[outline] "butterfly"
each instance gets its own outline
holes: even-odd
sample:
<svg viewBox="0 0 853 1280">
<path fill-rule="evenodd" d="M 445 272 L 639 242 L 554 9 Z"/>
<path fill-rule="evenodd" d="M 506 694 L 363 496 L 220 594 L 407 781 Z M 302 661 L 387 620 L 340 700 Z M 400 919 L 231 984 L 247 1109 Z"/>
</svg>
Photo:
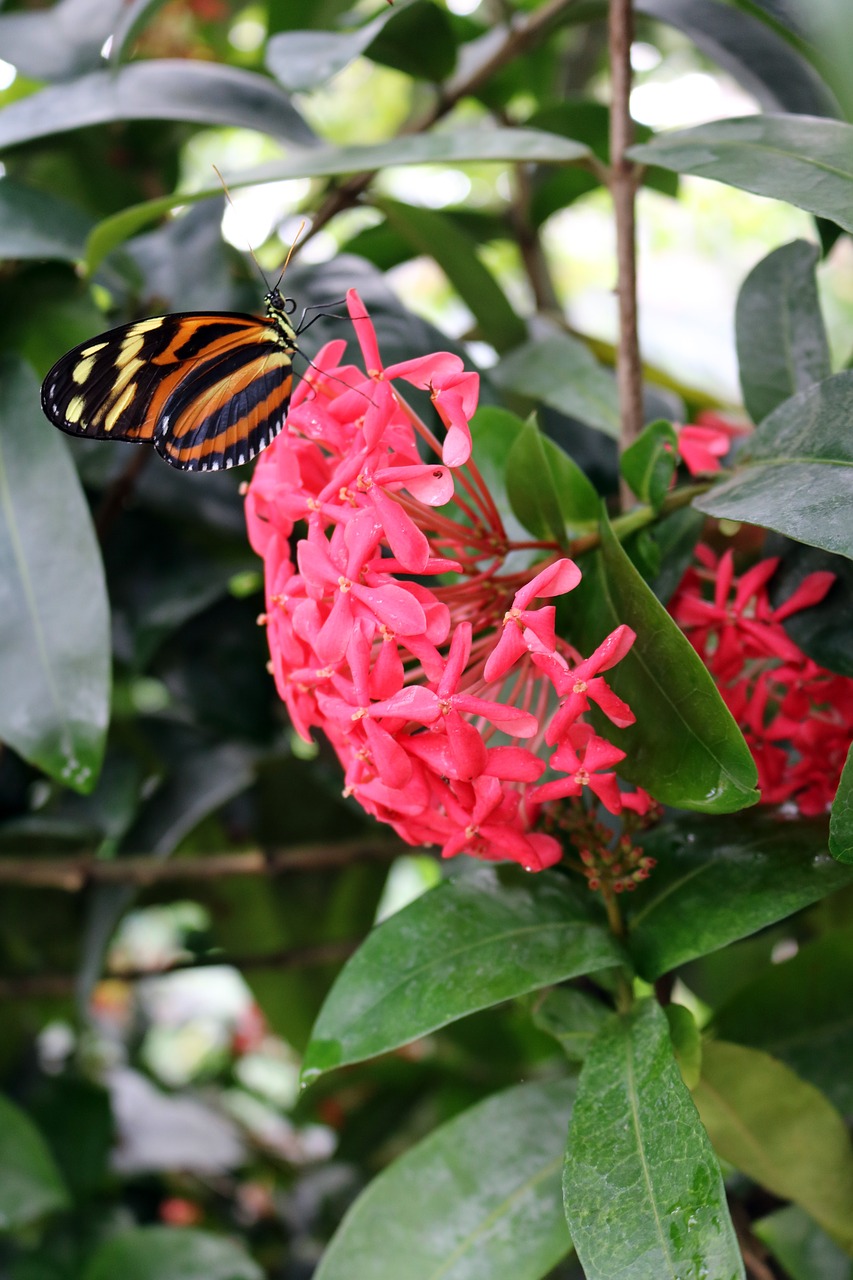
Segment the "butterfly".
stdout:
<svg viewBox="0 0 853 1280">
<path fill-rule="evenodd" d="M 42 383 L 42 407 L 49 420 L 64 432 L 89 439 L 151 442 L 164 461 L 183 471 L 214 471 L 246 463 L 267 447 L 283 428 L 292 390 L 292 358 L 297 349 L 298 329 L 289 321 L 296 304 L 273 287 L 265 296 L 265 316 L 223 312 L 176 313 L 141 320 L 114 329 L 77 346 L 55 364 Z"/>
</svg>

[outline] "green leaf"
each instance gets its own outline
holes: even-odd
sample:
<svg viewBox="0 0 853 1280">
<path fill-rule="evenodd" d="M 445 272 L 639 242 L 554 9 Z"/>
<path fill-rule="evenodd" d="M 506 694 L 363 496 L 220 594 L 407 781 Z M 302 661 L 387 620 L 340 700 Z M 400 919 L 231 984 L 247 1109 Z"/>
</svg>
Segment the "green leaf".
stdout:
<svg viewBox="0 0 853 1280">
<path fill-rule="evenodd" d="M 714 1015 L 713 1030 L 719 1038 L 763 1050 L 779 1059 L 803 1078 L 822 1090 L 843 1113 L 853 1112 L 853 1079 L 848 1067 L 853 1056 L 853 939 L 836 931 L 802 947 L 793 958 L 769 967 L 737 990 L 734 996 Z"/>
<path fill-rule="evenodd" d="M 470 422 L 474 455 L 478 467 L 495 502 L 509 537 L 517 541 L 525 540 L 529 532 L 516 516 L 511 508 L 508 493 L 508 460 L 513 443 L 525 426 L 525 421 L 508 410 L 489 405 L 481 405 Z"/>
<path fill-rule="evenodd" d="M 799 1079 L 789 1068 L 763 1052 L 719 1041 L 705 1044 L 701 1080 L 693 1095 L 705 1126 L 719 1154 L 766 1189 L 801 1206 L 844 1247 L 853 1251 L 853 1152 L 844 1120 L 819 1090 Z"/>
<path fill-rule="evenodd" d="M 469 162 L 574 163 L 589 156 L 584 145 L 539 130 L 501 128 L 461 129 L 400 137 L 387 142 L 366 146 L 296 150 L 286 159 L 243 174 L 227 175 L 229 190 L 295 178 L 331 176 L 382 169 L 390 166 L 433 163 L 450 164 Z M 102 221 L 92 232 L 87 245 L 87 264 L 91 272 L 118 245 L 154 220 L 176 207 L 221 194 L 221 187 L 211 187 L 188 193 L 179 192 L 130 207 Z M 136 69 L 153 63 L 133 64 Z M 4 145 L 0 127 L 0 146 Z"/>
<path fill-rule="evenodd" d="M 494 276 L 478 258 L 476 242 L 443 213 L 427 208 L 409 205 L 386 197 L 374 197 L 373 203 L 384 214 L 391 228 L 397 232 L 420 254 L 431 256 L 443 270 L 451 283 L 477 320 L 481 336 L 500 352 L 517 344 L 525 338 L 526 326 L 517 314 Z"/>
<path fill-rule="evenodd" d="M 798 541 L 853 558 L 853 526 L 848 515 L 853 497 L 853 440 L 849 428 L 853 404 L 853 371 L 844 371 L 817 384 L 781 404 L 746 441 L 742 464 L 732 478 L 694 500 L 694 505 L 707 514 L 771 528 Z"/>
<path fill-rule="evenodd" d="M 659 509 L 668 490 L 678 464 L 677 445 L 677 435 L 671 423 L 662 420 L 647 424 L 636 440 L 622 453 L 620 460 L 620 471 L 635 495 L 643 502 L 652 506 L 655 511 Z"/>
<path fill-rule="evenodd" d="M 603 514 L 601 551 L 585 564 L 583 580 L 570 602 L 572 638 L 582 652 L 589 653 L 618 625 L 627 623 L 638 636 L 629 652 L 606 678 L 635 714 L 637 723 L 621 731 L 600 716 L 598 730 L 628 754 L 618 767 L 619 775 L 647 789 L 661 803 L 713 813 L 731 812 L 757 801 L 755 764 L 747 746 L 703 662 L 630 561 Z"/>
<path fill-rule="evenodd" d="M 805 116 L 780 114 L 724 120 L 690 129 L 659 134 L 653 141 L 630 148 L 627 155 L 640 163 L 657 164 L 666 169 L 706 177 L 760 195 L 782 200 L 837 223 L 842 229 L 853 232 L 853 125 L 838 121 Z"/>
<path fill-rule="evenodd" d="M 626 1015 L 614 1015 L 591 1046 L 580 1076 L 570 1127 L 564 1175 L 564 1201 L 571 1234 L 587 1280 L 611 1280 L 618 1275 L 637 1280 L 698 1280 L 701 1275 L 727 1280 L 744 1277 L 743 1265 L 729 1216 L 720 1169 L 673 1057 L 666 1019 L 655 1001 L 643 1001 Z"/>
<path fill-rule="evenodd" d="M 148 23 L 169 0 L 125 0 L 112 32 L 112 41 L 109 52 L 109 62 L 115 66 L 126 61 L 138 36 Z"/>
<path fill-rule="evenodd" d="M 92 225 L 92 219 L 74 206 L 61 199 L 21 184 L 5 177 L 0 184 L 0 259 L 33 259 L 52 258 L 74 261 L 83 256 L 86 237 Z"/>
<path fill-rule="evenodd" d="M 298 30 L 282 32 L 269 38 L 266 53 L 266 65 L 282 86 L 291 92 L 316 90 L 322 86 L 368 49 L 387 23 L 413 0 L 398 1 L 396 5 L 383 10 L 369 22 L 351 31 Z"/>
<path fill-rule="evenodd" d="M 44 1215 L 68 1207 L 69 1198 L 58 1169 L 41 1134 L 26 1114 L 0 1094 L 0 1231 L 14 1230 L 35 1221 Z"/>
<path fill-rule="evenodd" d="M 528 342 L 514 350 L 490 371 L 494 381 L 504 390 L 527 396 L 618 439 L 619 431 L 619 413 L 615 380 L 583 343 L 565 334 L 556 334 L 544 339 Z"/>
<path fill-rule="evenodd" d="M 565 550 L 571 535 L 589 531 L 594 525 L 600 511 L 600 501 L 593 485 L 573 460 L 551 440 L 542 434 L 535 420 L 532 416 L 516 436 L 507 458 L 506 479 L 507 493 L 514 513 L 528 531 L 538 538 L 555 540 Z"/>
<path fill-rule="evenodd" d="M 351 1208 L 321 1261 L 316 1280 L 415 1280 L 541 1280 L 571 1248 L 560 1204 L 559 1173 L 575 1082 L 561 1081 L 525 1084 L 488 1098 L 435 1131 L 377 1177 Z"/>
<path fill-rule="evenodd" d="M 541 1002 L 534 1007 L 533 1020 L 536 1026 L 557 1040 L 570 1060 L 583 1060 L 593 1040 L 609 1017 L 610 1011 L 608 1006 L 584 993 L 569 987 L 561 987 L 551 990 Z"/>
<path fill-rule="evenodd" d="M 132 1229 L 115 1236 L 99 1247 L 83 1274 L 83 1280 L 114 1280 L 118 1275 L 124 1280 L 263 1280 L 264 1274 L 259 1266 L 232 1240 L 195 1229 L 152 1226 Z"/>
<path fill-rule="evenodd" d="M 853 563 L 847 558 L 831 555 L 821 550 L 778 538 L 769 538 L 765 544 L 768 555 L 781 554 L 781 561 L 769 584 L 771 602 L 775 608 L 789 598 L 809 574 L 818 571 L 831 572 L 835 577 L 835 582 L 828 594 L 820 603 L 798 612 L 785 619 L 785 630 L 798 646 L 819 665 L 842 675 L 853 677 L 853 651 L 850 646 L 849 601 L 853 596 Z"/>
<path fill-rule="evenodd" d="M 801 1209 L 794 1204 L 752 1223 L 752 1231 L 781 1263 L 791 1280 L 851 1280 L 853 1269 L 849 1256 Z"/>
<path fill-rule="evenodd" d="M 820 253 L 816 245 L 800 240 L 783 246 L 768 255 L 748 275 L 739 294 L 736 312 L 737 349 L 744 403 L 754 421 L 759 422 L 790 397 L 829 376 L 831 371 L 829 350 L 817 293 L 815 268 Z"/>
<path fill-rule="evenodd" d="M 395 5 L 392 11 L 393 20 L 378 33 L 367 50 L 367 56 L 374 61 L 393 68 L 415 79 L 426 80 L 439 84 L 452 74 L 456 61 L 456 47 L 453 25 L 446 9 L 426 0 L 420 0 L 410 6 Z"/>
<path fill-rule="evenodd" d="M 68 80 L 102 65 L 101 48 L 111 32 L 123 0 L 60 0 L 47 10 L 11 13 L 0 15 L 0 47 L 4 59 L 16 67 L 20 74 L 36 80 Z"/>
<path fill-rule="evenodd" d="M 641 975 L 650 982 L 678 966 L 773 924 L 853 881 L 853 870 L 841 866 L 825 853 L 825 828 L 821 823 L 784 821 L 774 816 L 752 814 L 749 825 L 735 819 L 700 821 L 686 817 L 664 825 L 640 838 L 645 852 L 658 860 L 650 880 L 633 895 L 628 909 L 629 949 Z"/>
<path fill-rule="evenodd" d="M 829 848 L 831 853 L 839 862 L 853 864 L 853 746 L 850 747 L 832 807 L 830 822 Z"/>
<path fill-rule="evenodd" d="M 611 934 L 595 919 L 584 892 L 557 873 L 544 872 L 531 877 L 484 867 L 434 888 L 377 927 L 343 969 L 321 1011 L 304 1059 L 303 1079 L 310 1080 L 322 1072 L 390 1050 L 470 1013 L 554 982 L 620 963 L 621 951 Z"/>
<path fill-rule="evenodd" d="M 110 651 L 108 604 L 100 554 L 78 477 L 62 439 L 42 418 L 38 407 L 38 386 L 28 366 L 11 356 L 0 360 L 0 656 L 0 737 L 25 758 L 65 784 L 84 792 L 92 789 L 101 764 L 109 709 Z"/>
<path fill-rule="evenodd" d="M 702 52 L 726 71 L 757 100 L 765 111 L 788 111 L 799 114 L 822 116 L 840 114 L 839 108 L 823 82 L 806 60 L 780 35 L 758 17 L 712 0 L 636 0 L 637 12 L 673 26 L 688 36 Z"/>
<path fill-rule="evenodd" d="M 684 1082 L 688 1089 L 693 1090 L 700 1079 L 702 1055 L 702 1041 L 698 1026 L 692 1013 L 684 1005 L 671 1003 L 664 1008 L 675 1057 Z"/>
<path fill-rule="evenodd" d="M 255 129 L 304 147 L 316 145 L 316 138 L 281 89 L 265 76 L 240 68 L 198 60 L 182 59 L 149 59 L 106 71 L 95 71 L 71 81 L 46 88 L 7 105 L 0 113 L 0 149 L 84 127 L 127 120 L 177 120 Z"/>
</svg>

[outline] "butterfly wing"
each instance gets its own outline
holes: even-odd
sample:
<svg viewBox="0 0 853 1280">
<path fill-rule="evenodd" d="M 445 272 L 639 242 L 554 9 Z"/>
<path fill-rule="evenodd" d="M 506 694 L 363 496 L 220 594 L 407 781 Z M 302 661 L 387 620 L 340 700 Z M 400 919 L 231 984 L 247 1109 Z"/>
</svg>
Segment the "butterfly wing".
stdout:
<svg viewBox="0 0 853 1280">
<path fill-rule="evenodd" d="M 250 460 L 281 431 L 289 402 L 292 380 L 290 335 L 273 321 L 236 313 L 182 313 L 143 320 L 113 330 L 78 346 L 57 362 L 44 381 L 41 400 L 46 415 L 59 429 L 86 438 L 152 442 L 162 457 L 173 466 L 187 470 L 216 470 Z"/>
</svg>

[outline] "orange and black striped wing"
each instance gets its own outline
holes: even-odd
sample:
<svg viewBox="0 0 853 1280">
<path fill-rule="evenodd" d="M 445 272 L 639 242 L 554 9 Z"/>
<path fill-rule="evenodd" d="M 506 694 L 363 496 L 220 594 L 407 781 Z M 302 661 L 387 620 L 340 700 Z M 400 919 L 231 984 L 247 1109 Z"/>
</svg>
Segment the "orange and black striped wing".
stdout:
<svg viewBox="0 0 853 1280">
<path fill-rule="evenodd" d="M 80 437 L 153 443 L 159 454 L 172 465 L 183 470 L 217 470 L 247 462 L 274 439 L 283 426 L 292 388 L 291 341 L 275 322 L 237 313 L 184 313 L 152 318 L 118 328 L 80 345 L 57 362 L 44 381 L 41 400 L 46 415 L 58 428 Z"/>
</svg>

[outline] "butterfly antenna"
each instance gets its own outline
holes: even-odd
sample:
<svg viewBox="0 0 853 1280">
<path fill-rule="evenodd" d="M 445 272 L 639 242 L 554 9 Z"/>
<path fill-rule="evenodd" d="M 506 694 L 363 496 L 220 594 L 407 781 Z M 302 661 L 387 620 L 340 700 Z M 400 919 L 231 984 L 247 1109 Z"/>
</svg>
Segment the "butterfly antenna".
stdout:
<svg viewBox="0 0 853 1280">
<path fill-rule="evenodd" d="M 236 207 L 223 177 L 217 166 L 214 163 L 213 168 L 222 186 L 226 198 L 229 204 L 236 214 L 237 212 Z M 251 244 L 246 240 L 248 251 L 263 280 L 268 293 L 270 288 L 269 282 L 256 256 Z"/>
<path fill-rule="evenodd" d="M 303 219 L 299 227 L 288 251 L 282 269 L 275 287 L 275 291 L 279 289 L 292 256 L 296 248 L 298 242 L 306 226 L 306 221 Z"/>
</svg>

